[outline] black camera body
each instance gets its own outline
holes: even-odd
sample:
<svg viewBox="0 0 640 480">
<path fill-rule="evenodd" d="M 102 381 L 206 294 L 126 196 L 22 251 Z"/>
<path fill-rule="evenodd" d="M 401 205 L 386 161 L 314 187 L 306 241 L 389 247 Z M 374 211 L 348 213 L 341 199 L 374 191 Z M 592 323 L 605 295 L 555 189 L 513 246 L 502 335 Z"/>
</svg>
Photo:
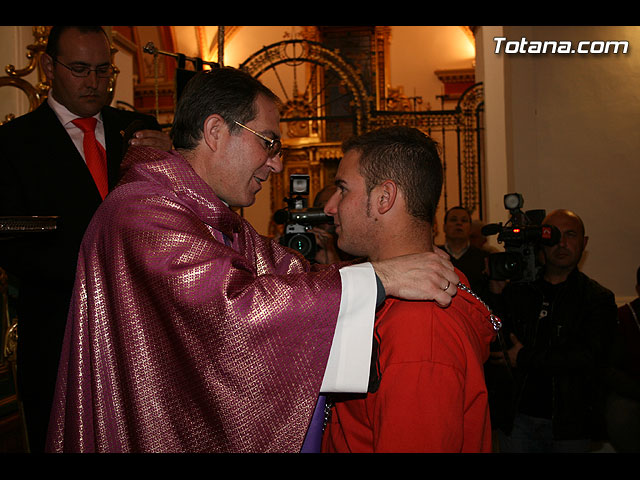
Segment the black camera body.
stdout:
<svg viewBox="0 0 640 480">
<path fill-rule="evenodd" d="M 504 244 L 504 252 L 494 253 L 489 256 L 489 275 L 492 280 L 509 280 L 513 282 L 532 282 L 537 278 L 541 265 L 536 261 L 541 246 L 552 246 L 558 243 L 560 239 L 560 231 L 554 226 L 541 224 L 545 216 L 545 210 L 530 210 L 525 213 L 521 209 L 524 203 L 522 195 L 517 193 L 504 195 L 504 207 L 510 211 L 511 217 L 504 226 L 502 223 L 485 225 L 482 230 L 483 236 L 498 234 L 497 241 Z"/>
<path fill-rule="evenodd" d="M 284 234 L 280 239 L 280 244 L 297 251 L 309 260 L 313 260 L 317 252 L 317 246 L 315 236 L 310 230 L 316 225 L 325 224 L 333 224 L 333 217 L 325 214 L 322 208 L 307 208 L 308 201 L 306 197 L 309 195 L 309 175 L 299 174 L 291 174 L 290 179 L 290 198 L 284 199 L 287 204 L 287 208 L 279 210 L 274 214 L 274 221 L 278 224 L 284 225 Z"/>
</svg>

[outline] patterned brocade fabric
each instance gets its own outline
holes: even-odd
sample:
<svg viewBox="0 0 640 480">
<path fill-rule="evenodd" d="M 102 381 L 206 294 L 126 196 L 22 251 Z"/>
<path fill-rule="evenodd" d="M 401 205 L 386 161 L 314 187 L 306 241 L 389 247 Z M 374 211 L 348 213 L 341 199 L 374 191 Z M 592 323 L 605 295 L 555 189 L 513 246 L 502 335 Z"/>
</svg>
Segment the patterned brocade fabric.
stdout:
<svg viewBox="0 0 640 480">
<path fill-rule="evenodd" d="M 312 267 L 301 257 L 263 237 L 221 201 L 178 153 L 131 147 L 125 159 L 123 180 L 102 204 L 87 231 L 80 254 L 74 294 L 69 315 L 46 448 L 52 452 L 299 452 L 313 412 L 333 337 L 340 301 L 340 275 L 336 267 Z M 225 246 L 223 234 L 233 242 Z"/>
</svg>

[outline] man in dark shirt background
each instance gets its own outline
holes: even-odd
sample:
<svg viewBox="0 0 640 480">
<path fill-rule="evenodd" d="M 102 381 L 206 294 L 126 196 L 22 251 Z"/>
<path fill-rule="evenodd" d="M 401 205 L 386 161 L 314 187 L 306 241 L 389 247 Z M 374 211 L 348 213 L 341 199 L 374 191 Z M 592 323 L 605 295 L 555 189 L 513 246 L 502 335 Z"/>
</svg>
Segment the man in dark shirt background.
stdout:
<svg viewBox="0 0 640 480">
<path fill-rule="evenodd" d="M 443 231 L 445 235 L 445 244 L 440 247 L 448 253 L 454 266 L 463 272 L 469 281 L 471 289 L 482 298 L 486 297 L 488 289 L 488 279 L 485 274 L 486 266 L 486 260 L 489 255 L 489 251 L 475 247 L 470 240 L 472 225 L 471 215 L 468 210 L 461 206 L 457 206 L 449 209 L 446 213 L 444 219 Z"/>
</svg>

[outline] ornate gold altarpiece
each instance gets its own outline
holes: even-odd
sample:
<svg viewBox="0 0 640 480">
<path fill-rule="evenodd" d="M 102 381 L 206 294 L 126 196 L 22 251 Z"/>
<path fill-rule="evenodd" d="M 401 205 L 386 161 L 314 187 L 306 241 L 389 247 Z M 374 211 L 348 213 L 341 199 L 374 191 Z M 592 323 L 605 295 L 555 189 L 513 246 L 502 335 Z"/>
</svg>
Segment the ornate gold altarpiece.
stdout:
<svg viewBox="0 0 640 480">
<path fill-rule="evenodd" d="M 393 87 L 388 83 L 390 27 L 370 26 L 351 27 L 306 27 L 299 39 L 288 40 L 264 47 L 242 63 L 241 67 L 258 78 L 283 65 L 306 68 L 305 78 L 311 79 L 302 92 L 295 88 L 287 97 L 281 113 L 287 136 L 283 173 L 272 177 L 272 211 L 282 208 L 290 173 L 309 173 L 311 180 L 310 199 L 327 184 L 331 183 L 341 156 L 340 143 L 349 136 L 389 125 L 409 125 L 420 129 L 440 142 L 444 169 L 455 167 L 456 182 L 446 181 L 441 204 L 444 209 L 457 205 L 464 205 L 477 217 L 482 218 L 481 166 L 482 162 L 482 86 L 475 83 L 474 69 L 442 70 L 434 72 L 443 83 L 442 110 L 417 110 L 422 98 L 405 96 L 401 87 Z"/>
</svg>

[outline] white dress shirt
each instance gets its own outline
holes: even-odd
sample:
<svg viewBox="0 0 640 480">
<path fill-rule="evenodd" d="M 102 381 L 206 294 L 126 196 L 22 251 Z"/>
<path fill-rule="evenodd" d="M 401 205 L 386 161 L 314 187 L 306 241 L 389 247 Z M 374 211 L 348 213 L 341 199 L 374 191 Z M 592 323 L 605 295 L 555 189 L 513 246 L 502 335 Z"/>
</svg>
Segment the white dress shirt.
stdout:
<svg viewBox="0 0 640 480">
<path fill-rule="evenodd" d="M 47 99 L 48 103 L 68 133 L 83 159 L 84 159 L 83 138 L 84 135 L 81 129 L 75 125 L 72 121 L 80 117 L 72 113 L 64 106 L 55 100 L 50 93 Z M 106 146 L 104 126 L 100 111 L 94 116 L 97 120 L 95 134 L 96 138 L 106 150 Z"/>
</svg>

